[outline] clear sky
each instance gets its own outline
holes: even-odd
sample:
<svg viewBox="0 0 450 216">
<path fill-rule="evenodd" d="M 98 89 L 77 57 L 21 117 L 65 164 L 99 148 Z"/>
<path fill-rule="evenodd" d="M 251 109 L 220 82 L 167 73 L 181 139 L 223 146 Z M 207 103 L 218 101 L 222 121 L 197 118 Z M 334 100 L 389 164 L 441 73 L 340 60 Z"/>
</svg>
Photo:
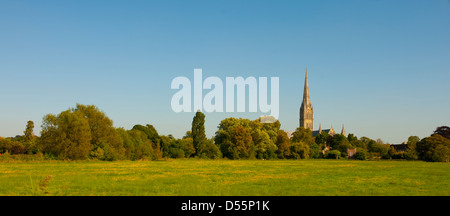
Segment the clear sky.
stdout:
<svg viewBox="0 0 450 216">
<path fill-rule="evenodd" d="M 37 0 L 0 0 L 0 137 L 22 135 L 28 120 L 35 121 L 35 132 L 39 134 L 42 117 L 49 113 L 57 114 L 79 103 L 96 105 L 113 120 L 115 126 L 130 129 L 136 124 L 153 124 L 160 134 L 171 134 L 180 138 L 190 127 L 194 113 L 174 113 L 169 105 L 175 91 L 170 88 L 171 80 L 178 76 L 187 76 L 193 83 L 193 68 L 203 68 L 203 77 L 216 76 L 224 81 L 227 76 L 280 77 L 280 121 L 284 130 L 294 130 L 298 127 L 299 111 L 302 98 L 305 69 L 308 68 L 310 93 L 315 115 L 315 128 L 328 128 L 332 125 L 339 133 L 344 123 L 346 132 L 399 144 L 413 134 L 422 138 L 431 134 L 438 126 L 450 125 L 450 2 L 446 0 L 421 0 L 389 1 L 385 0 L 325 1 L 246 1 L 185 1 L 163 0 L 159 1 L 75 0 L 59 1 Z M 206 130 L 208 138 L 213 136 L 220 121 L 230 116 L 255 119 L 263 113 L 206 113 Z"/>
</svg>

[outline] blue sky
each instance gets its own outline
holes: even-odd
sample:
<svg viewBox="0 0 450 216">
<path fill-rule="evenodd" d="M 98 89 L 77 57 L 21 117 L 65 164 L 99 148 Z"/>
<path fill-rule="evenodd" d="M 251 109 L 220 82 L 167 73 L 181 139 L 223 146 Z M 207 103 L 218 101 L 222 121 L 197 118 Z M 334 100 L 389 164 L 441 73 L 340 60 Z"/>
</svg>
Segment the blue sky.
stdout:
<svg viewBox="0 0 450 216">
<path fill-rule="evenodd" d="M 332 125 L 339 132 L 344 123 L 346 132 L 399 144 L 413 134 L 422 138 L 431 134 L 437 126 L 450 125 L 450 84 L 450 2 L 446 0 L 418 1 L 320 1 L 113 1 L 109 0 L 83 1 L 44 1 L 0 0 L 0 137 L 22 134 L 28 119 L 35 122 L 35 131 L 39 134 L 42 116 L 49 113 L 56 114 L 79 103 L 96 105 L 113 120 L 115 126 L 130 129 L 136 124 L 153 124 L 160 134 L 172 134 L 179 138 L 189 129 L 194 113 L 174 113 L 169 105 L 175 91 L 170 88 L 171 80 L 178 76 L 185 76 L 193 80 L 193 68 L 203 68 L 203 77 L 216 76 L 224 80 L 228 76 L 280 77 L 280 121 L 284 130 L 294 130 L 298 127 L 299 109 L 302 100 L 305 69 L 308 68 L 310 91 L 315 117 L 315 127 L 328 128 Z M 228 117 L 256 118 L 263 113 L 206 113 L 206 130 L 208 138 L 213 136 L 220 121 Z"/>
</svg>

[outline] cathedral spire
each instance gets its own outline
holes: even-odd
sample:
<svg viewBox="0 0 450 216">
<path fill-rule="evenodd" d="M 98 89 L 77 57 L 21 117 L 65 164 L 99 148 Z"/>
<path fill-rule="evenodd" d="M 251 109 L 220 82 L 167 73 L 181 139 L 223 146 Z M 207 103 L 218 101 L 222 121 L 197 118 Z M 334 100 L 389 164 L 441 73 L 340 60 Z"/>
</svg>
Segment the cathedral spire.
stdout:
<svg viewBox="0 0 450 216">
<path fill-rule="evenodd" d="M 346 136 L 346 133 L 344 127 L 344 123 L 342 126 L 341 134 L 345 136 Z"/>
<path fill-rule="evenodd" d="M 309 90 L 309 85 L 308 81 L 307 68 L 306 69 L 305 79 L 304 88 L 303 103 L 306 105 L 311 105 Z"/>
<path fill-rule="evenodd" d="M 314 114 L 312 105 L 310 99 L 309 88 L 307 72 L 307 68 L 306 70 L 303 97 L 302 103 L 300 109 L 300 127 L 308 128 L 312 131 L 314 131 Z"/>
</svg>

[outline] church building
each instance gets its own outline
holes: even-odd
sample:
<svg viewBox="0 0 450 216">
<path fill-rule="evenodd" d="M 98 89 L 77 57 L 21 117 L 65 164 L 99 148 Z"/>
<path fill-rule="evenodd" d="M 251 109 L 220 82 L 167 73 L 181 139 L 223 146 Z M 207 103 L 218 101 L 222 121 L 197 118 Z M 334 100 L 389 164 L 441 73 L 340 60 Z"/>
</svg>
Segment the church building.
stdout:
<svg viewBox="0 0 450 216">
<path fill-rule="evenodd" d="M 332 125 L 330 129 L 324 129 L 322 130 L 321 125 L 319 125 L 319 130 L 314 130 L 314 110 L 312 104 L 310 100 L 309 85 L 308 81 L 307 70 L 306 71 L 304 87 L 303 98 L 302 103 L 300 109 L 300 113 L 299 126 L 301 127 L 308 128 L 313 132 L 313 136 L 315 136 L 319 134 L 323 131 L 326 132 L 330 135 L 334 136 L 336 133 L 333 128 Z M 346 136 L 346 132 L 345 131 L 344 126 L 342 126 L 341 134 L 345 136 Z"/>
</svg>

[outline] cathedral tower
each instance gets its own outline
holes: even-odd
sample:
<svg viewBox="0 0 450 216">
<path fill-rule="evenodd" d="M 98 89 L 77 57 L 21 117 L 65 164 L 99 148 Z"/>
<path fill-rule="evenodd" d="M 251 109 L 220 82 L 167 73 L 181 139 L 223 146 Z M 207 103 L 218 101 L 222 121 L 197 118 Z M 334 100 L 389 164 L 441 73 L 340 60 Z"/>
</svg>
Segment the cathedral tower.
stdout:
<svg viewBox="0 0 450 216">
<path fill-rule="evenodd" d="M 309 89 L 307 74 L 307 68 L 306 71 L 304 89 L 303 100 L 300 109 L 300 127 L 308 128 L 312 131 L 314 131 L 314 121 L 313 108 L 310 100 Z"/>
</svg>

